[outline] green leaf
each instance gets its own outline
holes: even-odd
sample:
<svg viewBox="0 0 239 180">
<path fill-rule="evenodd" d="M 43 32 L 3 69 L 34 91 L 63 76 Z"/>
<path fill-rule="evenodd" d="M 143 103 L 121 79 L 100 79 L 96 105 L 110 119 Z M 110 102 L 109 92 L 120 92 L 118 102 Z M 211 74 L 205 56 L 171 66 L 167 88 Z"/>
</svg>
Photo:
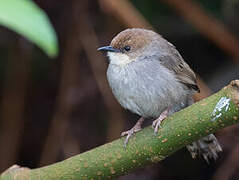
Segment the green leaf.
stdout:
<svg viewBox="0 0 239 180">
<path fill-rule="evenodd" d="M 56 34 L 45 12 L 38 7 L 35 3 L 30 0 L 0 0 L 0 24 L 5 26 L 14 31 L 20 34 L 41 48 L 44 52 L 48 54 L 49 57 L 56 57 L 58 53 L 58 43 L 57 39 Z"/>
</svg>

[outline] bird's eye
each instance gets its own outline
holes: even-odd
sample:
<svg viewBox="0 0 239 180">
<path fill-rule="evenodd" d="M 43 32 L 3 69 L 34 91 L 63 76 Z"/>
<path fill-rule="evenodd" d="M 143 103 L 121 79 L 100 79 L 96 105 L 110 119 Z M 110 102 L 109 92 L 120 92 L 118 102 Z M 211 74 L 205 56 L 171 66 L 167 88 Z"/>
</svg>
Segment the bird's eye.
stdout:
<svg viewBox="0 0 239 180">
<path fill-rule="evenodd" d="M 131 47 L 129 46 L 125 46 L 124 49 L 126 51 L 130 51 Z"/>
</svg>

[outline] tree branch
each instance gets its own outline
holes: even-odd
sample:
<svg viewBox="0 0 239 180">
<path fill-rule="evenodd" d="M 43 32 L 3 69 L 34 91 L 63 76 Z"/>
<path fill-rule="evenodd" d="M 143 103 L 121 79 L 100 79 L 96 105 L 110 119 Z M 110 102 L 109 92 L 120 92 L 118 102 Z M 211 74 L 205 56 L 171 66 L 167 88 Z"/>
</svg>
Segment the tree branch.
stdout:
<svg viewBox="0 0 239 180">
<path fill-rule="evenodd" d="M 156 136 L 154 135 L 152 127 L 148 127 L 137 133 L 130 141 L 126 149 L 123 146 L 124 138 L 119 139 L 89 151 L 52 165 L 30 170 L 31 169 L 17 167 L 16 165 L 6 171 L 0 176 L 0 180 L 16 179 L 17 180 L 26 179 L 37 180 L 41 179 L 48 180 L 64 180 L 69 179 L 73 180 L 80 179 L 108 179 L 129 173 L 138 168 L 143 167 L 149 164 L 155 163 L 160 161 L 186 145 L 202 137 L 215 132 L 223 128 L 231 125 L 239 121 L 239 80 L 233 81 L 227 86 L 217 93 L 169 117 L 162 123 L 162 127 Z"/>
</svg>

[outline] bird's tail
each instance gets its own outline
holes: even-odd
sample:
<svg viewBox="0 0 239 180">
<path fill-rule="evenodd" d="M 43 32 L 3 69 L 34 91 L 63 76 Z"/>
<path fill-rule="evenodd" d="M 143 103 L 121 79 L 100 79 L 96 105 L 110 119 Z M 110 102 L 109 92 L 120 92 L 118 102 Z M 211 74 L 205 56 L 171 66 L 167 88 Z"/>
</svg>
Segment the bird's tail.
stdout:
<svg viewBox="0 0 239 180">
<path fill-rule="evenodd" d="M 202 156 L 209 164 L 209 159 L 213 158 L 215 161 L 218 157 L 218 153 L 222 151 L 222 149 L 216 137 L 212 134 L 209 135 L 199 140 L 194 142 L 191 144 L 186 146 L 190 153 L 191 153 L 192 157 L 192 158 L 196 158 L 197 155 L 202 155 Z"/>
</svg>

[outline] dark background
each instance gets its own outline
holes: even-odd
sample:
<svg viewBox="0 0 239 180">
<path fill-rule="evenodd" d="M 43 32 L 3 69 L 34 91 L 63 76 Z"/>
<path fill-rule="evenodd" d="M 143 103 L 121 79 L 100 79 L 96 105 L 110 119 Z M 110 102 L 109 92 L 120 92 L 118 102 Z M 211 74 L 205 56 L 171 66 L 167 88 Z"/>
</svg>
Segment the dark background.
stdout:
<svg viewBox="0 0 239 180">
<path fill-rule="evenodd" d="M 185 60 L 194 70 L 205 84 L 201 86 L 202 93 L 197 95 L 197 99 L 205 97 L 227 85 L 231 80 L 239 78 L 239 43 L 238 39 L 239 33 L 239 0 L 152 0 L 143 1 L 111 0 L 70 0 L 66 1 L 50 0 L 36 0 L 35 2 L 47 13 L 58 35 L 60 50 L 58 58 L 50 59 L 39 49 L 25 39 L 3 27 L 0 27 L 0 145 L 0 171 L 4 170 L 15 163 L 32 168 L 54 163 L 103 144 L 119 137 L 122 131 L 131 128 L 139 117 L 122 109 L 113 97 L 106 81 L 105 73 L 107 65 L 107 58 L 96 50 L 99 46 L 108 45 L 116 34 L 129 27 L 140 27 L 153 28 L 168 40 L 175 45 Z M 212 179 L 216 180 L 239 179 L 238 169 L 239 165 L 239 126 L 235 125 L 218 132 L 217 136 L 224 150 L 217 161 L 211 161 L 209 165 L 201 158 L 193 160 L 188 152 L 183 149 L 157 164 L 138 171 L 132 174 L 118 178 L 122 180 L 134 179 L 141 180 L 152 179 L 177 180 L 181 179 L 185 180 L 190 179 L 199 180 Z"/>
</svg>

